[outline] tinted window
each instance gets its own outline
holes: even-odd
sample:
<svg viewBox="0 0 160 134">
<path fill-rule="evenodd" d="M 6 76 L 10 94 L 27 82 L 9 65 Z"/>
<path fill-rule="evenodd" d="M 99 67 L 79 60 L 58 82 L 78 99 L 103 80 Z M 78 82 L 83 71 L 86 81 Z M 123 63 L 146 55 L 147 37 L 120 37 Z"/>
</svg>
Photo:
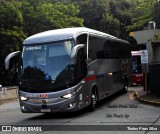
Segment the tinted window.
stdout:
<svg viewBox="0 0 160 134">
<path fill-rule="evenodd" d="M 129 44 L 124 43 L 116 41 L 103 38 L 91 36 L 89 38 L 89 57 L 91 61 L 98 59 L 118 59 L 129 58 L 131 55 L 130 48 Z"/>
</svg>

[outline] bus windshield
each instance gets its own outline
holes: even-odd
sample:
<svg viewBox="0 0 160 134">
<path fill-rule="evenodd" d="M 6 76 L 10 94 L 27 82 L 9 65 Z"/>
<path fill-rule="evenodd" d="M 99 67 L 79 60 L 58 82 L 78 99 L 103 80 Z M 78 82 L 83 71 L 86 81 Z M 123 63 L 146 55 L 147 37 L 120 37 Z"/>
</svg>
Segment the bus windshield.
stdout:
<svg viewBox="0 0 160 134">
<path fill-rule="evenodd" d="M 49 43 L 45 43 L 41 45 L 34 44 L 32 45 L 27 45 L 23 47 L 21 64 L 20 69 L 21 67 L 21 80 L 30 81 L 37 81 L 41 80 L 46 81 L 59 81 L 59 83 L 70 82 L 74 80 L 74 69 L 72 64 L 71 66 L 71 58 L 70 58 L 72 47 L 73 49 L 73 41 L 70 41 L 66 40 L 68 41 L 55 42 Z"/>
</svg>

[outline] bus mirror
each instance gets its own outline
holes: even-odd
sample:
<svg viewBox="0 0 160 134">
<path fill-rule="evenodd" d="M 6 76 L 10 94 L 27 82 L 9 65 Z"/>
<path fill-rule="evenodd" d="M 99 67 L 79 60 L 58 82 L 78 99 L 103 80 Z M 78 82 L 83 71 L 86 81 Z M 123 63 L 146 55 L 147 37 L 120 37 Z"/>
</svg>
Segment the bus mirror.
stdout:
<svg viewBox="0 0 160 134">
<path fill-rule="evenodd" d="M 17 52 L 13 52 L 7 55 L 5 59 L 5 69 L 8 70 L 9 70 L 10 62 L 12 58 L 20 55 L 20 51 L 15 51 Z"/>
<path fill-rule="evenodd" d="M 78 51 L 82 48 L 84 48 L 84 44 L 79 44 L 75 46 L 74 46 L 71 52 L 71 57 L 72 61 L 71 59 L 72 64 L 76 64 L 76 59 Z"/>
</svg>

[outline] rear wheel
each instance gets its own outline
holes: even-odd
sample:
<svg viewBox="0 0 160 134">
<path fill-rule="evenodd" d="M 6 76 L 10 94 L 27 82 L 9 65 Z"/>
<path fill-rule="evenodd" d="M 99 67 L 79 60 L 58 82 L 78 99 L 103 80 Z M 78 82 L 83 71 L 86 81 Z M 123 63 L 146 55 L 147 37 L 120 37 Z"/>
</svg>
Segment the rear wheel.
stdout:
<svg viewBox="0 0 160 134">
<path fill-rule="evenodd" d="M 128 91 L 128 87 L 124 87 L 122 91 L 123 93 L 127 93 Z"/>
<path fill-rule="evenodd" d="M 129 81 L 128 80 L 128 75 L 124 75 L 124 85 L 123 92 L 126 93 L 128 92 Z"/>
</svg>

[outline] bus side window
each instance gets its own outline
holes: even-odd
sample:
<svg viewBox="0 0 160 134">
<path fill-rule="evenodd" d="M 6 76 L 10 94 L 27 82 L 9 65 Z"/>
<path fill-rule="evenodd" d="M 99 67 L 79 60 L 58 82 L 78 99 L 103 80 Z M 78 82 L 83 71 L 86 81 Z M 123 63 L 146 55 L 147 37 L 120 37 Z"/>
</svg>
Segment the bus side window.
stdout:
<svg viewBox="0 0 160 134">
<path fill-rule="evenodd" d="M 113 45 L 111 41 L 110 40 L 106 40 L 103 47 L 104 53 L 104 57 L 105 59 L 109 59 L 113 58 L 114 53 L 113 52 L 112 45 Z"/>
<path fill-rule="evenodd" d="M 78 36 L 76 40 L 76 44 L 86 44 L 87 42 L 87 34 L 83 34 L 79 36 Z"/>
<path fill-rule="evenodd" d="M 104 49 L 103 51 L 104 42 L 105 42 L 103 38 L 101 38 L 94 36 L 91 35 L 89 38 L 89 48 L 88 46 L 89 56 L 90 60 L 93 61 L 99 59 L 104 59 Z"/>
</svg>

